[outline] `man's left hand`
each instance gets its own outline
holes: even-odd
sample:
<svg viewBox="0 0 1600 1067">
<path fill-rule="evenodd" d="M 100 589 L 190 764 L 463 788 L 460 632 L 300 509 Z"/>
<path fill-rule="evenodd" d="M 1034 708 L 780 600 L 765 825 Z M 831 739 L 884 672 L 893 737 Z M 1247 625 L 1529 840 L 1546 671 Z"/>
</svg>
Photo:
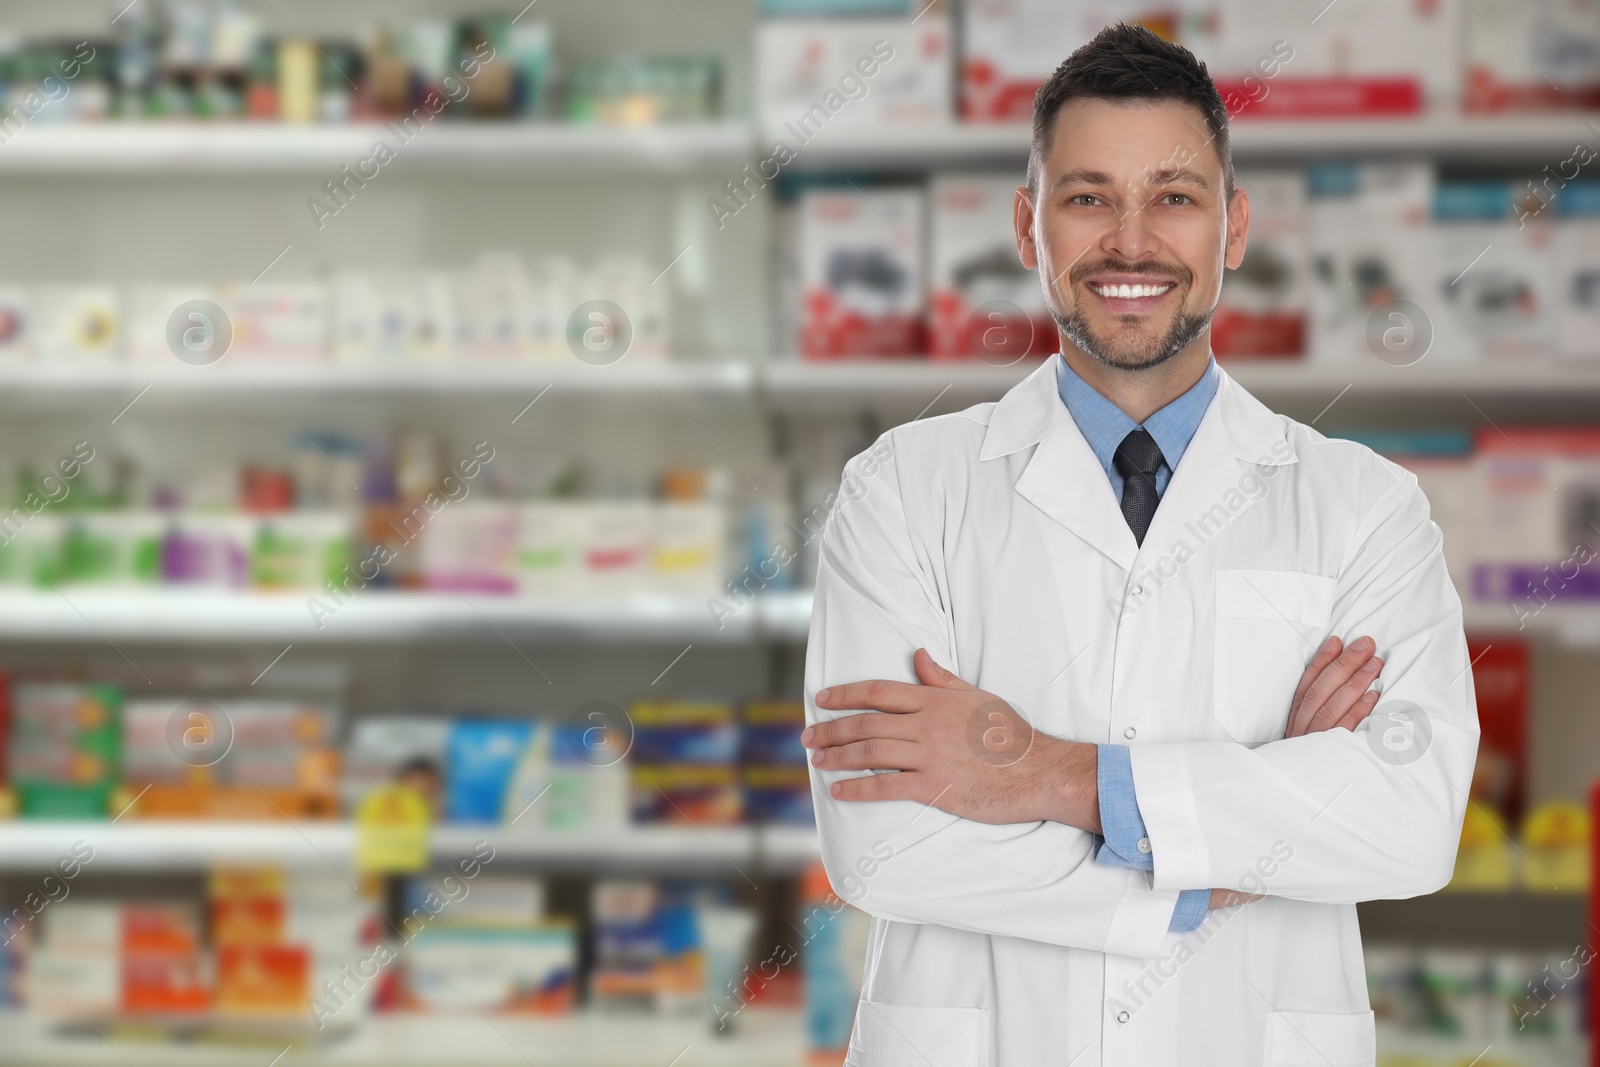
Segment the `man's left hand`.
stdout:
<svg viewBox="0 0 1600 1067">
<path fill-rule="evenodd" d="M 1061 822 L 1099 834 L 1097 746 L 1050 737 L 1035 730 L 1003 700 L 966 682 L 934 662 L 925 649 L 916 650 L 913 666 L 921 685 L 877 679 L 832 686 L 817 693 L 817 707 L 836 710 L 869 709 L 883 714 L 852 715 L 808 727 L 801 737 L 821 769 L 899 771 L 835 781 L 830 794 L 843 801 L 911 799 L 975 821 L 998 824 L 1050 820 Z"/>
</svg>

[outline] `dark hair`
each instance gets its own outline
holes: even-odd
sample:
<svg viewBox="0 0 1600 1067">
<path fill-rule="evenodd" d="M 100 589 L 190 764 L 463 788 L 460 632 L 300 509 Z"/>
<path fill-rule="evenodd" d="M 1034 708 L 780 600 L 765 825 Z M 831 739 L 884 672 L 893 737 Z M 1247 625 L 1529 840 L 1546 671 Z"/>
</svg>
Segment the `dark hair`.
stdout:
<svg viewBox="0 0 1600 1067">
<path fill-rule="evenodd" d="M 1036 93 L 1027 181 L 1030 196 L 1037 197 L 1044 159 L 1050 150 L 1055 121 L 1062 106 L 1071 99 L 1084 98 L 1117 101 L 1175 101 L 1192 105 L 1203 115 L 1221 164 L 1225 197 L 1231 198 L 1234 185 L 1227 112 L 1222 99 L 1204 64 L 1184 47 L 1164 40 L 1145 27 L 1119 23 L 1106 27 L 1068 57 Z"/>
</svg>

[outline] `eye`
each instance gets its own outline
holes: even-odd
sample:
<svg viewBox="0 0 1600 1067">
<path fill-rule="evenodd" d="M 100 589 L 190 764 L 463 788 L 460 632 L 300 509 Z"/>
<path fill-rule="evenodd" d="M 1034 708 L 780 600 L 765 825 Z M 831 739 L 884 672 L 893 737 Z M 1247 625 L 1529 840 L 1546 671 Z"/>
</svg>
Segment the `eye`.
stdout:
<svg viewBox="0 0 1600 1067">
<path fill-rule="evenodd" d="M 1162 196 L 1162 202 L 1177 206 L 1193 203 L 1193 199 L 1186 194 L 1178 193 L 1169 193 Z"/>
<path fill-rule="evenodd" d="M 1069 203 L 1080 204 L 1078 205 L 1089 207 L 1101 205 L 1103 202 L 1099 197 L 1093 194 L 1079 194 L 1069 198 Z"/>
</svg>

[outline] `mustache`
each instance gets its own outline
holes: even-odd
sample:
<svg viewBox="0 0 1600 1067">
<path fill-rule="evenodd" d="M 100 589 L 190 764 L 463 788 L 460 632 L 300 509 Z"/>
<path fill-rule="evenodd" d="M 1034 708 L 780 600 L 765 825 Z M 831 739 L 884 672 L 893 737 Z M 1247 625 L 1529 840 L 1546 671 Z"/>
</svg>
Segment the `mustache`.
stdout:
<svg viewBox="0 0 1600 1067">
<path fill-rule="evenodd" d="M 1127 263 L 1107 259 L 1091 263 L 1080 263 L 1071 270 L 1068 281 L 1075 287 L 1081 285 L 1093 276 L 1110 273 L 1147 275 L 1171 281 L 1181 285 L 1189 285 L 1193 280 L 1192 270 L 1177 264 L 1169 265 L 1146 261 Z"/>
</svg>

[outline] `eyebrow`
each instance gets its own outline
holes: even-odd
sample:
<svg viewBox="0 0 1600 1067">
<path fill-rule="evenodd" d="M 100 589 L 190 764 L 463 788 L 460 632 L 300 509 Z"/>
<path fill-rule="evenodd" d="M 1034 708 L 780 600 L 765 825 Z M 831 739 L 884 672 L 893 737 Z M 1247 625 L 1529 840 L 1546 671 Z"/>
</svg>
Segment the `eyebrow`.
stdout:
<svg viewBox="0 0 1600 1067">
<path fill-rule="evenodd" d="M 1115 183 L 1112 178 L 1107 172 L 1087 170 L 1076 170 L 1067 172 L 1059 176 L 1052 185 L 1052 189 L 1058 189 L 1064 186 L 1081 184 L 1086 185 L 1111 185 Z"/>
<path fill-rule="evenodd" d="M 1150 174 L 1150 180 L 1152 184 L 1167 184 L 1185 182 L 1200 188 L 1209 190 L 1210 184 L 1204 175 L 1192 169 L 1179 167 L 1164 169 Z"/>
<path fill-rule="evenodd" d="M 1150 184 L 1169 184 L 1177 182 L 1185 182 L 1204 190 L 1209 190 L 1211 186 L 1205 176 L 1190 167 L 1168 168 L 1150 173 L 1148 177 Z M 1052 185 L 1053 190 L 1072 185 L 1094 185 L 1107 186 L 1116 184 L 1111 175 L 1103 171 L 1087 170 L 1074 170 L 1060 175 Z"/>
</svg>

